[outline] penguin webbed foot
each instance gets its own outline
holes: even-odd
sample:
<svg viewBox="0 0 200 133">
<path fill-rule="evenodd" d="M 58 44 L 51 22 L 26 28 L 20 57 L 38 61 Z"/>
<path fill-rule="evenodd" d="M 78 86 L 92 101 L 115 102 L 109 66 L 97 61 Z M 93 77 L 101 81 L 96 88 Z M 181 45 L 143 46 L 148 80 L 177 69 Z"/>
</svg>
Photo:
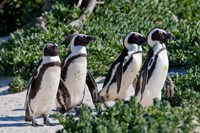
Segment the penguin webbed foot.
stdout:
<svg viewBox="0 0 200 133">
<path fill-rule="evenodd" d="M 50 123 L 49 119 L 46 117 L 44 117 L 44 123 L 43 121 L 44 125 L 49 126 L 55 126 L 57 124 L 51 123 Z"/>
<path fill-rule="evenodd" d="M 77 106 L 73 109 L 75 109 L 75 116 L 80 116 L 81 114 L 81 106 Z"/>
<path fill-rule="evenodd" d="M 98 99 L 98 100 L 102 105 L 103 103 L 104 108 L 107 108 L 108 106 L 105 99 L 103 97 L 99 96 Z"/>
<path fill-rule="evenodd" d="M 32 126 L 36 127 L 41 126 L 43 125 L 37 124 L 37 123 L 35 119 L 32 119 Z"/>
<path fill-rule="evenodd" d="M 57 109 L 62 115 L 66 113 L 68 110 L 67 111 L 64 107 L 60 107 L 62 108 Z"/>
</svg>

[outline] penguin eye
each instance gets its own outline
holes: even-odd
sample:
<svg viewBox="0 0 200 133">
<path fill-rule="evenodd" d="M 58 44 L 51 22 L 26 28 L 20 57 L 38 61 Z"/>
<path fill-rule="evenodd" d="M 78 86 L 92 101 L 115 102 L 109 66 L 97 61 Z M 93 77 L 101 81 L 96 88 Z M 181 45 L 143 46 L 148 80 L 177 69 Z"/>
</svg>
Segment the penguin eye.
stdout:
<svg viewBox="0 0 200 133">
<path fill-rule="evenodd" d="M 82 36 L 78 36 L 78 39 L 82 39 L 83 37 Z"/>
</svg>

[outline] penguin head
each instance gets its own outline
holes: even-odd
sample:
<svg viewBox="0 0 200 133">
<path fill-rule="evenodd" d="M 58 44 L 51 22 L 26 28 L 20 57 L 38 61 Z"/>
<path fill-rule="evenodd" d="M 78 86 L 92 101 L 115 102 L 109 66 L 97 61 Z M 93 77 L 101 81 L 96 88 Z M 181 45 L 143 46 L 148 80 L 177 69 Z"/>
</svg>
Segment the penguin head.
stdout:
<svg viewBox="0 0 200 133">
<path fill-rule="evenodd" d="M 48 42 L 45 46 L 43 52 L 44 52 L 44 56 L 57 56 L 59 52 L 57 44 L 52 42 Z"/>
<path fill-rule="evenodd" d="M 97 39 L 94 37 L 83 34 L 75 34 L 72 38 L 70 44 L 71 44 L 71 48 L 75 46 L 87 46 L 91 41 L 95 41 Z"/>
<path fill-rule="evenodd" d="M 129 33 L 124 37 L 123 42 L 125 48 L 127 49 L 131 49 L 133 46 L 134 48 L 133 44 L 140 45 L 145 42 L 146 42 L 146 38 L 144 36 L 137 32 L 131 32 Z"/>
<path fill-rule="evenodd" d="M 155 43 L 155 42 L 159 42 L 163 43 L 167 41 L 168 39 L 172 39 L 175 40 L 175 36 L 173 34 L 169 33 L 162 29 L 156 28 L 152 29 L 149 33 L 147 38 L 148 40 L 147 41 L 151 48 L 152 47 L 153 47 Z"/>
</svg>

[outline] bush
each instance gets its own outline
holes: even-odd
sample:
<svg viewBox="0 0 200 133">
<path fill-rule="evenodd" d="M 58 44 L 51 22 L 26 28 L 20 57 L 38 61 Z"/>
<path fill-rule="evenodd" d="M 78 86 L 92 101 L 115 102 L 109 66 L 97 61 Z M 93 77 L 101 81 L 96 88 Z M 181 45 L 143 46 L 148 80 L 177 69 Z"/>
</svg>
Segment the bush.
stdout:
<svg viewBox="0 0 200 133">
<path fill-rule="evenodd" d="M 191 132 L 195 127 L 192 122 L 193 117 L 196 111 L 189 107 L 174 107 L 173 109 L 167 101 L 155 102 L 154 106 L 148 108 L 144 108 L 139 105 L 135 104 L 135 99 L 133 96 L 129 102 L 117 102 L 114 106 L 109 108 L 105 113 L 99 108 L 97 108 L 97 115 L 92 114 L 92 110 L 87 106 L 83 106 L 81 110 L 82 112 L 78 121 L 76 118 L 75 120 L 73 116 L 68 115 L 62 119 L 57 113 L 57 117 L 60 122 L 64 127 L 62 130 L 57 131 L 57 133 L 75 132 L 80 133 L 84 132 L 91 133 L 95 132 L 98 133 L 107 133 L 114 132 L 118 133 L 125 132 L 129 133 L 130 132 L 141 132 L 145 133 L 164 132 L 171 132 L 175 133 L 184 132 Z"/>
<path fill-rule="evenodd" d="M 9 1 L 2 6 L 0 8 L 0 36 L 4 35 L 8 35 L 9 33 L 14 31 L 28 23 L 29 23 L 34 20 L 34 18 L 40 14 L 41 13 L 41 9 L 44 3 L 44 0 L 11 0 L 13 1 Z M 5 0 L 1 1 L 3 2 Z"/>
<path fill-rule="evenodd" d="M 13 81 L 10 83 L 9 84 L 10 88 L 9 89 L 10 92 L 20 92 L 25 89 L 26 82 L 19 76 L 15 76 L 14 78 L 13 76 Z"/>
<path fill-rule="evenodd" d="M 169 42 L 166 44 L 169 52 L 170 68 L 179 67 L 184 67 L 188 68 L 195 65 L 199 66 L 200 58 L 197 57 L 200 55 L 200 45 L 198 45 L 200 38 L 200 31 L 199 33 L 200 26 L 198 21 L 200 17 L 197 12 L 200 12 L 200 4 L 198 0 L 194 0 L 193 2 L 187 0 L 179 1 L 165 1 L 159 2 L 156 0 L 150 2 L 146 0 L 144 1 L 129 1 L 131 0 L 119 1 L 107 0 L 104 6 L 97 6 L 94 12 L 85 25 L 81 27 L 75 28 L 82 33 L 93 35 L 97 37 L 97 41 L 91 43 L 88 47 L 88 66 L 91 72 L 96 76 L 102 75 L 106 73 L 112 63 L 119 54 L 122 48 L 122 39 L 124 35 L 131 31 L 137 31 L 146 35 L 151 28 L 156 27 L 160 27 L 171 32 L 176 36 L 177 40 L 176 42 Z M 42 50 L 46 42 L 51 41 L 56 42 L 59 46 L 61 59 L 66 55 L 68 43 L 64 42 L 64 36 L 68 35 L 72 28 L 67 26 L 67 23 L 77 18 L 80 14 L 83 11 L 75 6 L 68 6 L 65 1 L 61 0 L 57 1 L 53 1 L 51 10 L 42 12 L 48 33 L 41 31 L 38 27 L 33 25 L 25 29 L 21 29 L 12 34 L 7 44 L 0 45 L 0 74 L 15 76 L 19 75 L 25 80 L 29 79 L 31 75 L 42 55 Z M 145 53 L 147 50 L 147 45 L 143 46 Z M 67 15 L 67 22 L 64 21 Z"/>
<path fill-rule="evenodd" d="M 198 57 L 200 54 L 200 45 L 198 45 L 200 40 L 199 23 L 198 21 L 200 9 L 199 7 L 200 3 L 196 0 L 193 2 L 188 2 L 188 0 L 180 1 L 165 1 L 159 2 L 156 0 L 150 2 L 146 0 L 144 1 L 132 1 L 128 0 L 124 1 L 116 1 L 108 0 L 104 6 L 98 6 L 84 26 L 76 28 L 79 32 L 96 36 L 98 40 L 88 45 L 88 67 L 95 76 L 103 75 L 107 72 L 111 64 L 119 54 L 122 48 L 122 39 L 124 35 L 131 31 L 137 31 L 146 35 L 152 27 L 160 27 L 171 32 L 176 36 L 177 40 L 176 42 L 167 42 L 167 48 L 169 52 L 170 67 L 189 67 L 193 65 L 198 65 L 200 61 Z M 12 35 L 8 43 L 0 46 L 0 55 L 2 58 L 0 61 L 0 74 L 4 74 L 13 76 L 18 75 L 22 76 L 26 80 L 29 78 L 38 61 L 41 57 L 44 44 L 49 41 L 53 41 L 59 44 L 61 59 L 66 55 L 67 49 L 64 47 L 69 45 L 64 42 L 64 36 L 68 34 L 71 28 L 66 26 L 68 22 L 78 17 L 82 11 L 75 6 L 66 5 L 64 1 L 60 0 L 61 1 L 53 2 L 51 10 L 43 12 L 44 21 L 49 32 L 43 32 L 36 26 L 32 26 L 27 29 L 18 30 Z M 145 53 L 147 49 L 146 45 L 143 46 Z M 190 12 L 184 12 L 187 8 Z M 67 17 L 67 23 L 63 21 Z"/>
<path fill-rule="evenodd" d="M 73 132 L 85 132 L 89 133 L 95 132 L 99 133 L 122 132 L 145 132 L 151 133 L 158 132 L 167 132 L 171 133 L 185 132 L 192 132 L 195 126 L 192 121 L 196 115 L 199 121 L 200 115 L 199 106 L 200 108 L 200 96 L 199 89 L 200 85 L 199 81 L 200 77 L 200 71 L 199 67 L 193 67 L 188 71 L 187 75 L 175 75 L 172 77 L 175 85 L 175 94 L 172 99 L 168 103 L 166 95 L 163 95 L 161 102 L 155 99 L 153 107 L 145 108 L 135 103 L 135 99 L 133 96 L 130 101 L 126 102 L 118 102 L 112 107 L 108 108 L 106 112 L 102 111 L 100 105 L 96 105 L 96 116 L 94 113 L 89 107 L 85 106 L 82 107 L 80 117 L 77 121 L 72 115 L 66 115 L 65 117 L 61 117 L 61 115 L 57 114 L 56 117 L 64 127 L 62 130 L 57 131 L 58 133 Z"/>
</svg>

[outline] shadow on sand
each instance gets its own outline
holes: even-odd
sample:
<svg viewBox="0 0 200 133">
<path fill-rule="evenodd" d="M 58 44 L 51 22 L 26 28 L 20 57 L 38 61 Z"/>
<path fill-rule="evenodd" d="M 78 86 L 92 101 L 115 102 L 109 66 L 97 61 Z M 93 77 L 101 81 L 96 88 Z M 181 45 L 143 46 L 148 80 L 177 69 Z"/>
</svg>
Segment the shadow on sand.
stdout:
<svg viewBox="0 0 200 133">
<path fill-rule="evenodd" d="M 2 91 L 0 92 L 0 96 L 5 96 L 3 95 L 12 94 L 7 90 Z"/>
<path fill-rule="evenodd" d="M 0 124 L 0 127 L 22 127 L 29 126 L 32 124 L 28 123 L 27 124 L 24 120 L 24 116 L 4 116 L 6 117 L 1 116 L 0 119 L 0 121 L 5 121 L 5 124 Z M 23 121 L 25 122 L 19 122 L 18 124 L 18 121 Z M 17 123 L 12 123 L 15 122 Z"/>
<path fill-rule="evenodd" d="M 24 116 L 0 116 L 0 121 L 24 121 Z"/>
<path fill-rule="evenodd" d="M 28 123 L 24 123 L 26 122 L 22 123 L 10 123 L 4 124 L 0 124 L 0 127 L 21 127 L 30 126 L 32 124 Z"/>
<path fill-rule="evenodd" d="M 21 109 L 23 108 L 19 109 L 14 109 L 11 111 L 25 111 L 25 109 Z"/>
</svg>

